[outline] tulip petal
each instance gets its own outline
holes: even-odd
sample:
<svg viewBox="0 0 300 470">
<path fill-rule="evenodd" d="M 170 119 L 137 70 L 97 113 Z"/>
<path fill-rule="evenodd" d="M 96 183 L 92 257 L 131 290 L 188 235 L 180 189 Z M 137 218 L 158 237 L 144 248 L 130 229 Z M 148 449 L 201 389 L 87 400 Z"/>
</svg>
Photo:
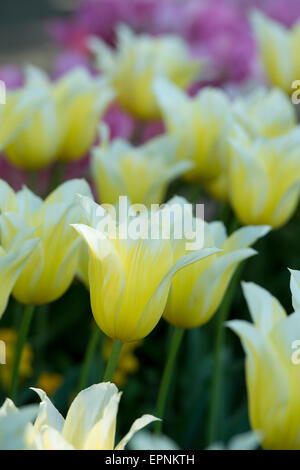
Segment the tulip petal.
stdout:
<svg viewBox="0 0 300 470">
<path fill-rule="evenodd" d="M 229 283 L 238 264 L 242 261 L 256 254 L 256 251 L 250 248 L 246 248 L 227 253 L 222 253 L 211 261 L 199 277 L 193 288 L 190 298 L 188 308 L 195 312 L 193 320 L 195 326 L 207 322 L 212 316 L 214 314 L 221 303 Z"/>
<path fill-rule="evenodd" d="M 45 199 L 44 204 L 45 205 L 57 203 L 63 203 L 67 205 L 74 202 L 74 195 L 78 193 L 89 197 L 93 198 L 90 188 L 86 180 L 82 179 L 73 179 L 62 184 L 57 188 Z"/>
<path fill-rule="evenodd" d="M 251 316 L 256 327 L 259 330 L 264 334 L 267 335 L 271 332 L 273 328 L 281 319 L 286 317 L 286 313 L 284 309 L 277 299 L 271 295 L 268 291 L 253 283 L 247 283 L 243 282 L 242 285 L 244 295 L 246 299 Z"/>
<path fill-rule="evenodd" d="M 83 449 L 90 431 L 97 422 L 102 419 L 105 410 L 109 403 L 111 398 L 118 393 L 117 387 L 111 383 L 101 383 L 93 385 L 79 393 L 72 403 L 68 412 L 63 429 L 62 436 L 77 449 Z"/>
<path fill-rule="evenodd" d="M 25 186 L 24 186 L 21 191 L 18 192 L 16 198 L 17 198 L 18 208 L 18 212 L 22 214 L 22 216 L 28 220 L 31 216 L 34 213 L 41 207 L 43 202 L 41 198 L 37 196 Z"/>
<path fill-rule="evenodd" d="M 34 432 L 40 432 L 43 426 L 48 425 L 54 428 L 58 431 L 61 432 L 63 428 L 64 423 L 64 419 L 62 416 L 52 403 L 45 392 L 39 388 L 30 388 L 40 396 L 41 402 L 39 406 L 39 410 L 37 418 L 34 424 Z"/>
<path fill-rule="evenodd" d="M 17 205 L 16 198 L 15 194 L 13 190 L 4 180 L 0 179 L 0 213 L 3 212 L 13 211 L 17 210 Z"/>
<path fill-rule="evenodd" d="M 152 422 L 155 421 L 159 421 L 159 419 L 151 415 L 146 414 L 141 417 L 134 422 L 129 431 L 119 443 L 116 447 L 115 450 L 124 450 L 126 445 L 133 436 L 136 433 Z"/>
<path fill-rule="evenodd" d="M 264 226 L 251 226 L 243 227 L 237 230 L 231 235 L 227 239 L 222 247 L 226 251 L 234 250 L 239 249 L 246 248 L 255 243 L 259 239 L 263 237 L 271 231 L 271 227 L 266 225 Z"/>
<path fill-rule="evenodd" d="M 115 445 L 116 422 L 119 403 L 121 397 L 121 393 L 112 395 L 105 408 L 103 414 L 101 418 L 91 429 L 88 434 L 84 447 L 85 450 L 113 450 Z"/>
<path fill-rule="evenodd" d="M 37 413 L 38 407 L 34 405 L 26 406 L 20 409 L 13 408 L 11 403 L 7 403 L 7 399 L 4 405 L 6 412 L 1 414 L 1 407 L 0 412 L 0 450 L 23 450 L 26 445 L 25 438 L 26 440 L 26 431 L 31 422 L 35 417 Z"/>
<path fill-rule="evenodd" d="M 292 302 L 294 310 L 300 310 L 300 271 L 290 269 L 291 276 L 290 281 L 290 287 L 292 294 Z"/>
<path fill-rule="evenodd" d="M 25 242 L 18 248 L 16 250 L 3 255 L 0 258 L 0 289 L 1 293 L 0 298 L 0 319 L 7 306 L 7 304 L 10 294 L 17 279 L 30 257 L 32 253 L 39 243 L 39 239 L 33 239 Z"/>
<path fill-rule="evenodd" d="M 167 300 L 172 277 L 179 271 L 185 267 L 190 265 L 220 251 L 220 250 L 213 248 L 209 248 L 186 254 L 178 260 L 176 262 L 164 277 L 148 301 L 140 318 L 136 326 L 133 339 L 131 340 L 137 340 L 146 336 L 152 330 L 154 326 L 159 320 L 163 313 Z M 160 304 L 160 308 L 156 307 Z"/>
<path fill-rule="evenodd" d="M 40 432 L 34 435 L 33 440 L 29 445 L 29 450 L 75 450 L 73 446 L 68 443 L 63 437 L 60 432 L 56 429 L 50 426 L 43 426 Z"/>
</svg>

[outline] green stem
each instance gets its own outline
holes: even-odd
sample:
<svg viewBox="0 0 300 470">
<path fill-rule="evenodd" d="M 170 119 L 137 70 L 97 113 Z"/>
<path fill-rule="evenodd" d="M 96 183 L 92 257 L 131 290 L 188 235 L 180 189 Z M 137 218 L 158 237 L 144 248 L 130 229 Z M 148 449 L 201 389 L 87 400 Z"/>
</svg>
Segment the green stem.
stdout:
<svg viewBox="0 0 300 470">
<path fill-rule="evenodd" d="M 226 227 L 230 227 L 229 226 L 232 216 L 232 212 L 231 208 L 229 204 L 225 202 L 221 205 L 218 218 L 222 221 Z"/>
<path fill-rule="evenodd" d="M 189 202 L 192 204 L 196 204 L 201 194 L 202 188 L 200 185 L 194 185 L 196 186 L 192 186 L 190 191 L 189 198 Z"/>
<path fill-rule="evenodd" d="M 51 191 L 53 190 L 61 184 L 64 178 L 65 174 L 66 166 L 64 162 L 58 161 L 57 161 L 53 169 L 51 185 Z"/>
<path fill-rule="evenodd" d="M 23 349 L 25 344 L 31 322 L 32 320 L 35 307 L 33 306 L 25 306 L 25 308 L 20 330 L 17 341 L 15 355 L 15 360 L 13 369 L 11 386 L 10 391 L 10 397 L 14 402 L 16 400 L 18 381 L 19 368 Z"/>
<path fill-rule="evenodd" d="M 169 351 L 162 378 L 160 385 L 157 402 L 156 409 L 155 417 L 162 419 L 164 415 L 167 397 L 173 373 L 175 362 L 180 345 L 184 334 L 184 330 L 180 328 L 175 328 L 173 334 Z M 160 434 L 162 427 L 162 421 L 157 421 L 155 424 L 155 434 Z"/>
<path fill-rule="evenodd" d="M 112 349 L 110 355 L 109 361 L 108 361 L 104 375 L 103 382 L 108 382 L 112 380 L 116 366 L 121 350 L 123 343 L 117 340 L 113 340 Z"/>
<path fill-rule="evenodd" d="M 233 217 L 229 227 L 229 235 L 236 231 L 239 227 L 240 229 L 240 224 L 237 218 L 233 215 Z"/>
<path fill-rule="evenodd" d="M 97 345 L 101 336 L 101 331 L 96 325 L 92 330 L 89 342 L 87 348 L 81 372 L 79 381 L 78 390 L 79 391 L 83 390 L 87 385 L 89 373 L 91 368 L 91 364 L 94 356 Z"/>
<path fill-rule="evenodd" d="M 216 339 L 214 351 L 214 360 L 212 380 L 209 411 L 208 424 L 208 435 L 207 444 L 210 445 L 214 443 L 218 438 L 218 422 L 220 413 L 221 399 L 223 391 L 222 357 L 222 353 L 225 339 L 225 332 L 224 323 L 227 321 L 234 297 L 241 275 L 244 266 L 244 262 L 241 262 L 236 271 L 232 279 L 217 316 L 216 335 Z"/>
<path fill-rule="evenodd" d="M 29 171 L 28 172 L 28 185 L 31 190 L 31 191 L 36 192 L 37 186 L 38 173 L 37 170 L 31 170 Z"/>
</svg>

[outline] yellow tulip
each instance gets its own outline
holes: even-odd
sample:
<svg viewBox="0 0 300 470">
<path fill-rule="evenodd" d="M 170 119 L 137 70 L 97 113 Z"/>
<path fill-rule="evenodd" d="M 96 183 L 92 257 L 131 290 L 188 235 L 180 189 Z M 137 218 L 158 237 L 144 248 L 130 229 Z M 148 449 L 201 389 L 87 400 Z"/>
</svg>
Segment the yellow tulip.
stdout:
<svg viewBox="0 0 300 470">
<path fill-rule="evenodd" d="M 45 167 L 58 158 L 64 161 L 75 160 L 81 158 L 86 153 L 96 137 L 98 122 L 114 95 L 105 78 L 93 78 L 83 69 L 79 67 L 69 72 L 56 82 L 52 83 L 47 75 L 41 70 L 34 67 L 30 67 L 26 69 L 26 80 L 23 91 L 18 92 L 11 107 L 17 110 L 22 104 L 21 98 L 26 93 L 30 95 L 34 93 L 39 95 L 40 106 L 35 108 L 31 114 L 31 119 L 9 144 L 6 148 L 6 156 L 16 166 L 29 170 L 35 170 Z M 28 99 L 29 112 L 32 106 Z"/>
<path fill-rule="evenodd" d="M 39 106 L 43 98 L 43 91 L 27 87 L 23 89 L 14 91 L 7 91 L 6 96 L 6 103 L 1 105 L 0 106 L 0 150 L 5 149 L 10 142 L 17 137 L 19 132 L 29 124 L 33 113 Z"/>
<path fill-rule="evenodd" d="M 118 94 L 118 98 L 122 106 L 132 114 L 142 119 L 149 119 L 158 118 L 160 114 L 152 88 L 153 80 L 159 76 L 165 76 L 182 88 L 186 88 L 196 79 L 201 67 L 201 62 L 192 60 L 188 52 L 187 44 L 179 37 L 172 35 L 165 35 L 161 37 L 153 37 L 144 34 L 137 36 L 126 25 L 120 25 L 117 30 L 117 50 L 110 49 L 102 40 L 91 38 L 91 48 L 96 54 L 96 63 L 101 71 L 107 75 Z"/>
<path fill-rule="evenodd" d="M 41 402 L 38 415 L 34 424 L 30 428 L 27 433 L 27 448 L 34 450 L 123 450 L 134 434 L 152 422 L 158 420 L 154 416 L 148 415 L 144 415 L 135 421 L 126 435 L 116 446 L 115 442 L 116 422 L 119 403 L 121 395 L 114 384 L 108 382 L 93 385 L 79 393 L 72 403 L 65 420 L 51 402 L 44 391 L 40 389 L 32 389 L 39 395 Z"/>
<path fill-rule="evenodd" d="M 35 91 L 41 94 L 43 98 L 38 109 L 35 109 L 28 124 L 12 141 L 7 147 L 5 152 L 8 159 L 16 166 L 29 170 L 34 170 L 42 168 L 53 162 L 57 155 L 58 148 L 62 137 L 62 125 L 56 103 L 54 98 L 50 81 L 44 72 L 34 67 L 26 68 L 26 82 L 23 89 L 31 93 Z M 18 106 L 18 101 L 17 99 L 14 106 Z"/>
<path fill-rule="evenodd" d="M 294 343 L 300 339 L 300 314 L 299 310 L 288 316 L 279 302 L 266 290 L 253 283 L 244 283 L 243 288 L 250 313 L 254 324 L 244 321 L 235 320 L 228 322 L 229 326 L 240 338 L 246 354 L 246 371 L 250 421 L 254 431 L 258 431 L 262 437 L 262 446 L 267 449 L 290 450 L 300 450 L 300 416 L 299 405 L 300 383 L 300 373 L 299 364 L 293 363 Z M 296 298 L 293 303 L 297 305 L 300 292 L 299 285 L 299 271 L 292 271 L 291 289 Z"/>
<path fill-rule="evenodd" d="M 129 197 L 132 204 L 141 203 L 149 206 L 152 204 L 161 204 L 165 196 L 168 184 L 173 180 L 192 167 L 192 163 L 185 161 L 177 162 L 175 158 L 177 146 L 177 142 L 175 137 L 167 136 L 163 136 L 152 139 L 145 144 L 135 147 L 125 140 L 119 139 L 115 139 L 110 143 L 102 139 L 101 145 L 93 149 L 92 168 L 93 179 L 95 183 L 99 199 L 102 203 L 117 204 L 120 196 L 125 195 Z"/>
<path fill-rule="evenodd" d="M 13 295 L 19 302 L 29 305 L 38 305 L 54 301 L 66 291 L 72 281 L 77 268 L 79 243 L 73 229 L 68 225 L 72 222 L 81 220 L 80 209 L 74 200 L 76 193 L 91 195 L 88 184 L 83 180 L 73 180 L 63 184 L 50 194 L 44 202 L 26 188 L 16 194 L 13 206 L 17 207 L 14 211 L 1 213 L 1 240 L 4 248 L 22 245 L 25 240 L 33 235 L 40 238 L 28 262 L 23 269 L 14 286 Z"/>
<path fill-rule="evenodd" d="M 270 139 L 256 139 L 248 142 L 244 135 L 242 139 L 231 139 L 232 153 L 229 166 L 229 179 L 230 201 L 238 219 L 245 225 L 250 224 L 256 225 L 267 224 L 277 228 L 285 224 L 292 215 L 298 203 L 300 184 L 300 127 L 296 127 L 283 136 Z"/>
<path fill-rule="evenodd" d="M 227 237 L 225 225 L 221 222 L 204 223 L 204 247 L 218 247 L 218 252 L 183 269 L 172 277 L 172 285 L 163 317 L 173 325 L 180 328 L 191 328 L 198 327 L 209 321 L 220 305 L 233 275 L 240 262 L 256 254 L 256 251 L 248 247 L 269 232 L 270 227 L 266 226 L 254 227 L 243 227 Z M 174 254 L 176 260 L 186 254 L 185 239 L 176 241 Z M 167 205 L 171 207 L 175 204 L 179 206 L 188 202 L 182 198 L 174 197 Z M 195 225 L 198 220 L 194 219 Z"/>
<path fill-rule="evenodd" d="M 244 140 L 255 139 L 261 137 L 271 138 L 283 135 L 292 129 L 297 123 L 297 119 L 296 112 L 289 98 L 284 92 L 277 88 L 269 90 L 263 87 L 257 87 L 251 92 L 244 96 L 239 97 L 234 100 L 231 105 L 232 120 L 223 136 L 223 144 L 220 148 L 220 153 L 222 157 L 223 167 L 221 174 L 218 177 L 203 183 L 206 189 L 213 197 L 219 200 L 228 202 L 229 198 L 229 193 L 228 170 L 230 162 L 232 150 L 229 140 L 230 138 L 241 137 L 239 132 L 237 132 L 240 126 L 244 130 L 245 134 Z"/>
<path fill-rule="evenodd" d="M 114 97 L 115 94 L 104 77 L 92 77 L 85 68 L 78 67 L 63 76 L 57 83 L 54 91 L 56 100 L 59 104 L 59 108 L 62 120 L 63 132 L 63 138 L 58 153 L 59 159 L 63 161 L 74 161 L 84 156 L 94 142 L 97 132 L 99 121 Z M 65 104 L 65 98 L 68 94 L 68 90 L 73 90 L 73 97 Z"/>
<path fill-rule="evenodd" d="M 290 95 L 293 81 L 299 79 L 300 73 L 299 48 L 300 42 L 300 21 L 296 22 L 290 30 L 283 25 L 274 20 L 269 18 L 261 12 L 255 11 L 251 14 L 251 21 L 259 48 L 260 58 L 264 68 L 265 72 L 270 83 L 281 88 Z"/>
<path fill-rule="evenodd" d="M 114 339 L 124 342 L 138 341 L 148 335 L 156 325 L 161 317 L 166 303 L 172 278 L 176 272 L 186 266 L 215 252 L 214 249 L 199 250 L 175 259 L 172 250 L 172 242 L 159 231 L 152 235 L 157 222 L 143 213 L 127 219 L 119 225 L 112 217 L 109 221 L 107 233 L 96 223 L 97 228 L 81 224 L 73 225 L 87 245 L 90 251 L 89 260 L 89 281 L 92 311 L 96 322 L 106 335 Z M 106 218 L 107 214 L 101 207 L 88 198 L 82 198 L 83 203 L 89 213 L 97 212 Z M 135 227 L 137 231 L 133 234 L 130 229 Z"/>
<path fill-rule="evenodd" d="M 202 182 L 219 176 L 222 170 L 222 159 L 220 149 L 223 135 L 226 131 L 231 114 L 230 111 L 230 103 L 223 90 L 207 87 L 199 91 L 197 95 L 192 98 L 188 96 L 174 84 L 163 78 L 159 78 L 155 82 L 154 88 L 157 99 L 162 111 L 164 121 L 168 131 L 171 135 L 175 135 L 179 140 L 179 146 L 177 154 L 178 159 L 190 160 L 195 166 L 185 174 L 185 178 L 189 181 L 196 182 Z"/>
<path fill-rule="evenodd" d="M 232 104 L 233 117 L 238 124 L 241 125 L 251 138 L 264 137 L 277 137 L 283 135 L 292 129 L 297 123 L 297 116 L 296 111 L 287 94 L 278 88 L 273 88 L 269 89 L 260 86 L 244 96 L 239 97 L 234 100 Z"/>
</svg>

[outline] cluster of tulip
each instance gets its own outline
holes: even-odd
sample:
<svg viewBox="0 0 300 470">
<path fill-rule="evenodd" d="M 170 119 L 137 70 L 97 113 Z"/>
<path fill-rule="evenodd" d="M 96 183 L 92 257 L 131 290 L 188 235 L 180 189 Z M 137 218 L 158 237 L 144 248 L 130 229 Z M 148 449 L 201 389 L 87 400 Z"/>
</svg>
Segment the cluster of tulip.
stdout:
<svg viewBox="0 0 300 470">
<path fill-rule="evenodd" d="M 7 159 L 13 164 L 28 171 L 41 169 L 56 161 L 69 162 L 82 158 L 94 144 L 99 127 L 99 142 L 91 150 L 91 172 L 97 204 L 87 180 L 74 179 L 58 185 L 44 200 L 26 187 L 16 193 L 4 180 L 0 180 L 0 316 L 5 312 L 10 295 L 25 308 L 17 340 L 9 396 L 0 409 L 0 448 L 56 449 L 124 449 L 134 433 L 153 421 L 158 435 L 161 430 L 175 360 L 185 330 L 202 327 L 218 312 L 217 337 L 209 419 L 209 442 L 215 442 L 221 389 L 220 355 L 226 321 L 243 262 L 257 253 L 251 246 L 270 231 L 286 224 L 296 210 L 300 191 L 300 130 L 295 109 L 286 93 L 297 75 L 296 45 L 300 44 L 297 26 L 290 32 L 256 12 L 253 22 L 269 78 L 277 88 L 256 87 L 246 95 L 231 97 L 221 89 L 205 86 L 193 97 L 185 91 L 205 69 L 205 63 L 191 59 L 184 40 L 171 34 L 158 37 L 135 34 L 124 24 L 117 29 L 117 49 L 112 49 L 99 39 L 91 38 L 89 43 L 101 75 L 93 75 L 79 66 L 53 83 L 40 69 L 26 68 L 24 86 L 7 93 L 7 103 L 0 108 L 0 145 Z M 291 359 L 293 344 L 300 339 L 300 271 L 290 271 L 294 313 L 288 316 L 278 301 L 262 288 L 252 283 L 242 284 L 254 325 L 239 319 L 226 323 L 240 337 L 246 353 L 246 369 L 250 422 L 262 446 L 267 449 L 300 449 L 300 419 L 297 400 L 300 390 L 300 369 Z M 103 381 L 84 389 L 87 384 L 83 376 L 79 393 L 72 403 L 65 420 L 42 389 L 35 388 L 41 402 L 38 410 L 34 404 L 17 409 L 12 401 L 17 399 L 22 354 L 36 307 L 54 302 L 65 294 L 76 276 L 89 289 L 92 313 L 99 329 L 113 341 Z M 133 424 L 128 434 L 115 447 L 115 429 L 120 393 L 112 382 L 119 355 L 124 344 L 143 340 L 155 327 L 162 316 L 172 326 L 173 333 L 159 392 L 155 416 L 145 414 Z M 188 250 L 189 234 L 176 237 L 183 224 L 181 216 L 189 200 L 176 195 L 154 211 L 151 205 L 166 202 L 169 184 L 179 178 L 204 190 L 232 210 L 234 222 L 228 234 L 223 221 L 204 222 L 193 216 L 192 229 L 201 224 L 203 231 L 203 245 L 193 250 Z M 114 99 L 139 121 L 133 142 L 118 138 L 111 141 L 107 125 L 98 123 Z M 118 207 L 120 196 L 125 196 L 135 210 L 125 216 L 140 229 L 134 238 L 124 230 L 125 220 L 111 215 L 108 205 Z M 167 132 L 146 142 L 138 140 L 139 130 L 148 120 L 162 118 Z M 171 212 L 173 216 L 168 238 L 162 234 Z M 100 223 L 106 219 L 107 231 Z M 200 200 L 198 192 L 192 203 Z"/>
</svg>

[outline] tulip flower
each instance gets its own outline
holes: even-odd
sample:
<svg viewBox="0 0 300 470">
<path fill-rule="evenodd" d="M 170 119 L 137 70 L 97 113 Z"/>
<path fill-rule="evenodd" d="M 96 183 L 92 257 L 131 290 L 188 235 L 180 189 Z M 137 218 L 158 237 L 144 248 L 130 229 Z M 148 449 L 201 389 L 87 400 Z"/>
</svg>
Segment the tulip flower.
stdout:
<svg viewBox="0 0 300 470">
<path fill-rule="evenodd" d="M 217 247 L 220 251 L 191 265 L 186 267 L 174 275 L 172 279 L 172 285 L 165 310 L 163 315 L 166 320 L 173 325 L 180 328 L 191 328 L 198 327 L 209 321 L 220 305 L 230 281 L 240 262 L 258 253 L 249 246 L 269 232 L 270 227 L 266 226 L 252 227 L 254 226 L 243 227 L 227 237 L 225 225 L 221 222 L 204 223 L 204 247 Z M 175 260 L 186 254 L 185 244 L 187 240 L 177 240 L 175 254 Z M 184 198 L 175 197 L 167 204 L 171 209 L 174 204 L 179 206 L 188 203 Z M 194 223 L 198 222 L 194 218 Z"/>
<path fill-rule="evenodd" d="M 77 268 L 78 254 L 78 240 L 74 231 L 69 225 L 72 221 L 81 221 L 80 209 L 74 200 L 75 194 L 79 192 L 87 195 L 91 195 L 88 184 L 83 180 L 73 180 L 63 184 L 54 191 L 43 201 L 26 188 L 16 194 L 10 211 L 1 214 L 1 239 L 4 249 L 11 248 L 18 245 L 25 240 L 32 236 L 39 237 L 37 245 L 33 251 L 28 262 L 24 267 L 14 286 L 13 293 L 14 297 L 20 302 L 27 305 L 38 305 L 52 302 L 61 296 L 67 289 L 72 281 Z"/>
<path fill-rule="evenodd" d="M 141 119 L 149 119 L 158 118 L 160 114 L 152 88 L 153 80 L 159 76 L 165 76 L 182 88 L 186 88 L 197 78 L 202 62 L 192 60 L 189 55 L 187 46 L 180 37 L 173 35 L 165 35 L 161 37 L 153 37 L 145 34 L 137 36 L 126 25 L 120 25 L 117 29 L 117 49 L 113 50 L 102 41 L 93 37 L 90 42 L 91 49 L 96 53 L 96 65 L 107 75 L 118 94 L 119 102 L 127 111 Z"/>
<path fill-rule="evenodd" d="M 82 224 L 73 225 L 87 245 L 90 251 L 89 262 L 89 281 L 92 311 L 96 322 L 106 335 L 118 341 L 125 342 L 137 341 L 148 335 L 156 325 L 162 315 L 167 299 L 172 278 L 176 272 L 186 266 L 214 253 L 215 249 L 199 250 L 175 259 L 173 254 L 171 241 L 162 237 L 162 233 L 158 231 L 157 238 L 150 237 L 157 222 L 150 217 L 141 214 L 132 220 L 128 219 L 118 226 L 116 221 L 110 219 L 109 228 L 105 234 L 103 230 Z M 88 198 L 83 198 L 83 202 L 88 212 L 97 211 L 107 215 L 101 207 Z M 134 233 L 129 232 L 132 227 L 141 227 Z"/>
<path fill-rule="evenodd" d="M 294 347 L 295 341 L 299 341 L 300 335 L 300 314 L 299 310 L 288 316 L 278 300 L 267 291 L 254 283 L 243 283 L 243 290 L 253 322 L 253 324 L 245 321 L 236 320 L 228 322 L 228 325 L 240 338 L 246 354 L 246 372 L 250 422 L 253 429 L 262 435 L 262 445 L 265 449 L 300 450 L 300 425 L 299 402 L 300 386 L 299 365 L 293 362 Z M 293 296 L 299 297 L 300 293 L 299 284 L 299 271 L 292 271 L 291 285 Z M 297 304 L 297 300 L 293 299 L 293 303 Z"/>
<path fill-rule="evenodd" d="M 162 112 L 163 118 L 169 133 L 176 136 L 179 140 L 179 146 L 177 154 L 178 159 L 190 160 L 194 163 L 194 167 L 184 175 L 188 181 L 197 182 L 202 182 L 219 176 L 222 171 L 222 158 L 220 154 L 220 147 L 223 135 L 227 128 L 230 115 L 230 103 L 223 90 L 207 87 L 199 91 L 195 97 L 189 97 L 173 83 L 164 78 L 160 78 L 155 81 L 154 88 L 155 94 Z"/>
<path fill-rule="evenodd" d="M 239 97 L 234 100 L 232 104 L 234 118 L 238 124 L 242 126 L 251 138 L 264 137 L 277 137 L 285 134 L 293 128 L 297 123 L 297 116 L 296 111 L 288 96 L 280 89 L 275 87 L 270 89 L 260 86 L 244 96 Z"/>
<path fill-rule="evenodd" d="M 41 103 L 43 96 L 42 90 L 36 90 L 28 87 L 20 90 L 6 92 L 6 103 L 0 105 L 0 149 L 2 150 L 6 148 L 8 144 L 12 142 L 25 127 L 27 126 L 31 119 L 33 113 Z"/>
<path fill-rule="evenodd" d="M 26 68 L 26 81 L 24 87 L 24 92 L 32 93 L 37 90 L 42 96 L 42 100 L 39 107 L 33 113 L 29 123 L 6 148 L 6 156 L 11 163 L 23 169 L 32 170 L 36 170 L 44 167 L 53 162 L 56 157 L 62 134 L 62 128 L 59 114 L 52 90 L 51 84 L 45 73 L 38 69 L 33 67 Z M 16 100 L 15 106 L 18 106 L 18 101 Z"/>
<path fill-rule="evenodd" d="M 51 83 L 47 75 L 41 70 L 30 66 L 26 71 L 26 81 L 23 89 L 23 93 L 33 94 L 37 89 L 40 96 L 40 106 L 32 113 L 30 121 L 6 147 L 6 157 L 16 166 L 29 170 L 35 170 L 45 167 L 58 158 L 64 161 L 75 160 L 85 155 L 96 136 L 98 122 L 114 95 L 105 78 L 92 78 L 85 69 L 78 68 L 69 72 L 55 83 Z M 17 110 L 20 104 L 16 97 L 14 105 Z M 28 99 L 28 108 L 32 105 Z"/>
<path fill-rule="evenodd" d="M 61 161 L 74 161 L 84 156 L 94 142 L 97 132 L 99 121 L 114 97 L 115 94 L 104 77 L 92 77 L 84 67 L 77 67 L 62 77 L 55 86 L 55 97 L 59 105 L 59 110 L 62 118 L 63 134 L 63 138 L 58 152 L 58 156 Z M 70 100 L 66 103 L 64 98 L 69 90 L 74 90 L 73 95 Z"/>
<path fill-rule="evenodd" d="M 290 30 L 288 28 L 258 11 L 254 11 L 251 15 L 251 20 L 255 35 L 259 48 L 260 58 L 268 79 L 270 83 L 283 89 L 286 93 L 290 94 L 292 90 L 292 84 L 300 75 L 300 66 L 298 57 L 298 53 L 300 41 L 300 21 L 296 22 Z"/>
<path fill-rule="evenodd" d="M 219 200 L 229 202 L 229 192 L 228 170 L 230 163 L 232 149 L 229 139 L 237 137 L 241 140 L 241 134 L 238 128 L 242 128 L 245 134 L 244 140 L 255 139 L 261 137 L 271 138 L 280 136 L 285 134 L 297 125 L 297 120 L 296 112 L 289 98 L 284 92 L 277 88 L 269 90 L 263 87 L 257 87 L 251 92 L 244 96 L 238 97 L 231 104 L 232 120 L 223 136 L 223 145 L 219 153 L 222 155 L 223 169 L 221 173 L 218 177 L 204 183 L 205 189 L 214 197 Z"/>
<path fill-rule="evenodd" d="M 101 140 L 101 145 L 93 149 L 92 170 L 93 179 L 97 188 L 98 196 L 102 203 L 117 204 L 120 196 L 127 195 L 133 204 L 140 203 L 150 206 L 152 204 L 161 204 L 165 196 L 168 184 L 174 179 L 178 177 L 192 167 L 192 163 L 188 161 L 183 161 L 179 162 L 175 160 L 177 145 L 176 138 L 172 136 L 161 136 L 153 139 L 138 147 L 134 147 L 128 142 L 122 139 L 115 139 L 110 144 L 104 139 Z"/>
<path fill-rule="evenodd" d="M 26 445 L 26 432 L 31 420 L 35 418 L 37 414 L 38 408 L 36 405 L 30 405 L 17 409 L 14 404 L 8 397 L 0 408 L 0 450 L 23 450 Z"/>
<path fill-rule="evenodd" d="M 251 224 L 257 225 L 268 224 L 275 228 L 280 227 L 286 223 L 292 215 L 298 203 L 300 184 L 300 155 L 299 151 L 300 139 L 300 128 L 297 126 L 283 136 L 270 139 L 259 138 L 252 141 L 245 139 L 231 139 L 232 153 L 229 166 L 229 177 L 230 199 L 233 208 L 240 222 L 246 225 Z"/>
<path fill-rule="evenodd" d="M 65 420 L 51 402 L 44 391 L 40 389 L 32 389 L 39 395 L 41 402 L 38 415 L 34 424 L 30 428 L 27 433 L 27 448 L 34 450 L 123 450 L 134 434 L 158 418 L 150 415 L 144 415 L 133 423 L 129 431 L 121 441 L 116 445 L 115 440 L 116 421 L 121 394 L 113 383 L 98 383 L 80 392 L 72 402 Z"/>
</svg>

